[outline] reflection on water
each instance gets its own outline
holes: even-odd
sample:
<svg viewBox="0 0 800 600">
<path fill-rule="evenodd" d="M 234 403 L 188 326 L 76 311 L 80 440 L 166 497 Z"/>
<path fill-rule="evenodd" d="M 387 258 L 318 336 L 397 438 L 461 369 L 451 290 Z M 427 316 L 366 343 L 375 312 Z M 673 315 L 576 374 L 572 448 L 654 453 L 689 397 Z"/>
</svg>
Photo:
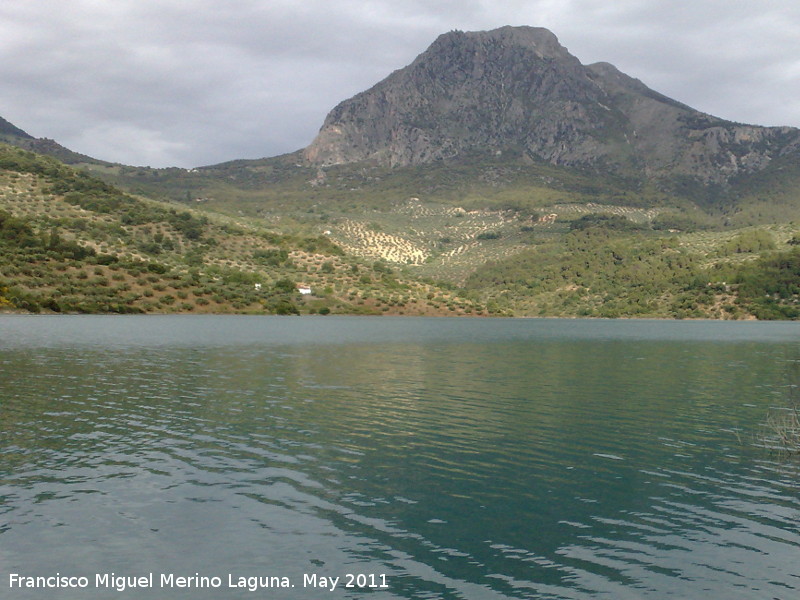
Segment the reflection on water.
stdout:
<svg viewBox="0 0 800 600">
<path fill-rule="evenodd" d="M 0 319 L 0 442 L 0 564 L 4 573 L 162 573 L 291 577 L 297 589 L 267 592 L 283 598 L 310 598 L 322 593 L 302 589 L 303 574 L 386 573 L 390 589 L 370 592 L 382 598 L 795 598 L 800 587 L 796 568 L 800 537 L 797 463 L 779 462 L 748 443 L 768 406 L 782 397 L 784 363 L 798 352 L 798 327 L 719 328 L 712 324 L 633 323 L 473 320 L 146 318 Z M 192 598 L 254 597 L 249 591 L 192 591 Z M 104 590 L 83 590 L 68 598 L 103 597 Z M 363 591 L 336 589 L 336 597 L 362 597 Z M 44 598 L 43 593 L 14 591 L 17 598 Z"/>
</svg>

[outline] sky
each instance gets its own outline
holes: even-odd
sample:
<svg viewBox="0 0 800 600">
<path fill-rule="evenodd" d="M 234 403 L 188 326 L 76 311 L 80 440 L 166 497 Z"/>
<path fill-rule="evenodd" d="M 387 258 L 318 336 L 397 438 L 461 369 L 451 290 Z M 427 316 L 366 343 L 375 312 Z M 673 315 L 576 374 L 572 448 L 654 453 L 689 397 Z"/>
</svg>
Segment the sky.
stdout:
<svg viewBox="0 0 800 600">
<path fill-rule="evenodd" d="M 609 62 L 657 91 L 707 113 L 742 123 L 800 126 L 800 3 L 795 0 L 116 0 L 2 0 L 0 12 L 0 116 L 34 136 L 53 139 L 71 149 L 100 159 L 140 166 L 189 168 L 243 158 L 260 158 L 295 151 L 310 144 L 331 108 L 413 61 L 439 35 L 455 29 L 467 31 L 487 30 L 506 25 L 548 27 L 581 63 Z"/>
</svg>

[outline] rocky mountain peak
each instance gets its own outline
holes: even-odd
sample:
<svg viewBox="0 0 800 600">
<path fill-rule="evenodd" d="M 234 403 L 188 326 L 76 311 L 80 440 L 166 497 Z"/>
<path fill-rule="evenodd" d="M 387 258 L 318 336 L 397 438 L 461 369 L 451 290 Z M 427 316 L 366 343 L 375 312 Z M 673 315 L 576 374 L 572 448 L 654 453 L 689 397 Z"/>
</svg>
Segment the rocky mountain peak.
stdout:
<svg viewBox="0 0 800 600">
<path fill-rule="evenodd" d="M 767 128 L 734 124 L 700 112 L 656 92 L 606 62 L 585 66 L 562 46 L 555 35 L 544 28 L 508 26 L 485 32 L 452 31 L 440 36 L 408 66 L 395 72 L 368 90 L 342 102 L 329 113 L 317 137 L 304 151 L 305 159 L 320 166 L 366 161 L 395 166 L 414 165 L 453 158 L 468 153 L 498 154 L 511 149 L 513 155 L 568 166 L 590 167 L 649 177 L 678 175 L 694 177 L 704 182 L 723 182 L 739 172 L 758 170 L 788 146 L 797 146 L 800 134 L 790 128 Z"/>
<path fill-rule="evenodd" d="M 424 55 L 430 53 L 434 54 L 443 48 L 451 47 L 460 49 L 488 49 L 492 47 L 511 47 L 530 50 L 540 58 L 570 58 L 568 51 L 559 42 L 557 37 L 547 29 L 543 28 L 525 26 L 519 27 L 506 26 L 490 31 L 466 32 L 455 30 L 439 36 Z"/>
<path fill-rule="evenodd" d="M 542 154 L 553 160 L 568 146 L 583 146 L 575 132 L 593 127 L 591 122 L 599 110 L 597 98 L 606 96 L 587 75 L 583 66 L 546 29 L 527 27 L 504 27 L 490 32 L 452 32 L 442 35 L 407 67 L 395 72 L 372 88 L 340 104 L 328 115 L 318 136 L 304 153 L 310 162 L 324 165 L 370 160 L 392 165 L 409 165 L 445 159 L 470 150 L 495 151 L 513 147 Z M 578 153 L 592 153 L 594 148 L 580 147 Z"/>
</svg>

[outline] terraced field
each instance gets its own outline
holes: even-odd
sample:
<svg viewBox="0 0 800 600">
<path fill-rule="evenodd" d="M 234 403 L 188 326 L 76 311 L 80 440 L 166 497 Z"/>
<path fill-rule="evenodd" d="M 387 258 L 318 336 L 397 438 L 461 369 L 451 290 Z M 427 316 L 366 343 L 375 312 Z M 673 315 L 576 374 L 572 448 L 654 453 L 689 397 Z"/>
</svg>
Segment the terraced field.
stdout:
<svg viewBox="0 0 800 600">
<path fill-rule="evenodd" d="M 582 216 L 587 214 L 598 213 L 615 215 L 625 217 L 633 222 L 642 224 L 650 222 L 661 213 L 664 209 L 656 208 L 644 209 L 635 207 L 625 206 L 603 205 L 592 203 L 584 204 L 557 204 L 542 210 L 551 215 L 555 214 L 558 219 L 570 219 Z"/>
<path fill-rule="evenodd" d="M 642 209 L 624 206 L 612 206 L 592 204 L 558 204 L 542 208 L 542 214 L 530 216 L 511 210 L 471 210 L 447 204 L 427 203 L 417 198 L 410 198 L 391 207 L 391 211 L 372 211 L 362 217 L 346 214 L 339 215 L 323 232 L 348 252 L 361 257 L 407 267 L 415 274 L 460 283 L 478 266 L 486 262 L 500 260 L 519 252 L 537 243 L 569 230 L 569 222 L 586 214 L 599 213 L 621 215 L 637 223 L 648 223 L 660 213 L 659 209 Z"/>
</svg>

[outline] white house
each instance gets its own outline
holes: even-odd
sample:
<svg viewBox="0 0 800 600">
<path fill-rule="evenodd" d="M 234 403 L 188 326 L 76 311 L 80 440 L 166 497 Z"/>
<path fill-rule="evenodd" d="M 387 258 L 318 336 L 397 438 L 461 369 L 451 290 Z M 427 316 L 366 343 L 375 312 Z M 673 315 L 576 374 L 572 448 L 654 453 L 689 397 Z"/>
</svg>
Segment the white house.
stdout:
<svg viewBox="0 0 800 600">
<path fill-rule="evenodd" d="M 305 295 L 309 295 L 313 292 L 309 286 L 301 285 L 297 285 L 297 290 L 300 294 Z"/>
</svg>

